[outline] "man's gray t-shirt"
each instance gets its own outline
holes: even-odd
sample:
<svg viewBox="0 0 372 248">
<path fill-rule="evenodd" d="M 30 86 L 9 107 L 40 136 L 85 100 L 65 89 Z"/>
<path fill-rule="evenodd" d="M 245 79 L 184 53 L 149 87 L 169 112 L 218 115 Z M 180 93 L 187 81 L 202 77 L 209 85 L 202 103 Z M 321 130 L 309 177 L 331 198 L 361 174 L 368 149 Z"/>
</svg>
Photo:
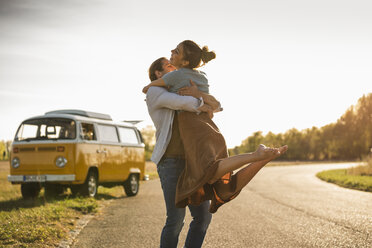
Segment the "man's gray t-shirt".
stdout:
<svg viewBox="0 0 372 248">
<path fill-rule="evenodd" d="M 180 68 L 180 69 L 170 72 L 164 75 L 162 78 L 167 86 L 169 87 L 169 91 L 175 93 L 177 93 L 179 89 L 183 88 L 184 87 L 191 86 L 190 84 L 190 80 L 194 81 L 200 91 L 202 91 L 206 93 L 209 93 L 209 89 L 208 80 L 205 73 L 201 71 L 189 69 L 187 68 Z"/>
</svg>

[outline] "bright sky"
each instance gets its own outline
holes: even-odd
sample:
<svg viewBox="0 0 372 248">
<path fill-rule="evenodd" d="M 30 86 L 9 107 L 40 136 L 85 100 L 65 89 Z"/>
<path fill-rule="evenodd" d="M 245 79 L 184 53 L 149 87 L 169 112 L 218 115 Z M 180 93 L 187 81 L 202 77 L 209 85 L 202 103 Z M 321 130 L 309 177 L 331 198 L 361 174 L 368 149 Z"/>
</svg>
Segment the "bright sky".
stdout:
<svg viewBox="0 0 372 248">
<path fill-rule="evenodd" d="M 115 120 L 139 119 L 144 121 L 139 128 L 152 124 L 141 90 L 148 81 L 147 70 L 152 61 L 163 56 L 169 57 L 171 49 L 184 39 L 190 39 L 215 51 L 218 57 L 202 69 L 208 75 L 211 93 L 222 102 L 224 111 L 216 115 L 214 120 L 224 135 L 229 147 L 240 145 L 241 141 L 256 131 L 280 133 L 294 127 L 300 130 L 314 126 L 320 127 L 335 121 L 364 94 L 372 93 L 372 2 L 368 0 L 259 0 L 202 1 L 198 0 L 179 1 L 109 0 L 0 0 L 0 139 L 12 139 L 19 124 L 25 119 L 51 110 L 71 108 L 82 109 L 110 114 Z"/>
</svg>

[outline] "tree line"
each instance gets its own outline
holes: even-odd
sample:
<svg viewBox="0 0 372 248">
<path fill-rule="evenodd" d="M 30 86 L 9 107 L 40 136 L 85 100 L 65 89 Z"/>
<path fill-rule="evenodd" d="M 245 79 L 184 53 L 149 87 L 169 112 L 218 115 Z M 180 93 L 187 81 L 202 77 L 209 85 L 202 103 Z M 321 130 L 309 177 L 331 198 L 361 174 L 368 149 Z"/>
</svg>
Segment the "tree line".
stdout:
<svg viewBox="0 0 372 248">
<path fill-rule="evenodd" d="M 228 150 L 230 155 L 229 156 L 255 151 L 259 144 L 264 144 L 268 146 L 280 146 L 286 143 L 289 147 L 288 152 L 279 158 L 282 160 L 355 160 L 362 159 L 372 152 L 372 92 L 367 95 L 364 95 L 360 98 L 355 106 L 351 106 L 337 121 L 319 128 L 315 127 L 302 130 L 298 130 L 293 128 L 283 133 L 275 134 L 270 132 L 265 135 L 260 131 L 254 133 L 242 141 L 241 145 Z M 149 160 L 155 143 L 155 129 L 151 126 L 147 126 L 141 130 L 145 143 L 146 159 Z M 0 160 L 9 158 L 9 152 L 12 141 L 0 141 Z"/>
<path fill-rule="evenodd" d="M 364 95 L 360 98 L 355 106 L 351 106 L 337 121 L 336 123 L 332 123 L 319 128 L 314 127 L 303 130 L 298 130 L 295 128 L 289 130 L 284 133 L 275 134 L 270 132 L 265 135 L 260 131 L 254 133 L 243 141 L 241 145 L 228 150 L 231 155 L 255 151 L 259 144 L 264 144 L 268 146 L 280 146 L 284 144 L 288 144 L 289 148 L 286 154 L 279 158 L 283 160 L 353 160 L 362 159 L 372 152 L 372 92 L 367 95 Z"/>
</svg>

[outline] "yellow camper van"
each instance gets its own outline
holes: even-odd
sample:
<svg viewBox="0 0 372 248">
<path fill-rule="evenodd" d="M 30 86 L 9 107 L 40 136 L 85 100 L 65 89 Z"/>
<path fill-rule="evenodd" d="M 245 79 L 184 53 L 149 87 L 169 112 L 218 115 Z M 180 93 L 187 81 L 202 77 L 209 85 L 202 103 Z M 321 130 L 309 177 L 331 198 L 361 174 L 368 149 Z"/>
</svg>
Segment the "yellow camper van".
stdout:
<svg viewBox="0 0 372 248">
<path fill-rule="evenodd" d="M 38 196 L 43 186 L 45 190 L 45 194 L 50 196 L 60 194 L 69 186 L 73 194 L 79 194 L 92 197 L 96 196 L 98 185 L 108 186 L 123 185 L 125 193 L 129 196 L 137 195 L 139 188 L 139 180 L 144 178 L 145 159 L 144 154 L 144 146 L 140 132 L 132 123 L 126 122 L 114 123 L 109 115 L 79 110 L 59 110 L 45 113 L 45 115 L 29 118 L 22 122 L 18 129 L 12 146 L 10 162 L 10 174 L 7 180 L 14 184 L 21 184 L 21 193 L 24 198 L 32 198 Z"/>
</svg>

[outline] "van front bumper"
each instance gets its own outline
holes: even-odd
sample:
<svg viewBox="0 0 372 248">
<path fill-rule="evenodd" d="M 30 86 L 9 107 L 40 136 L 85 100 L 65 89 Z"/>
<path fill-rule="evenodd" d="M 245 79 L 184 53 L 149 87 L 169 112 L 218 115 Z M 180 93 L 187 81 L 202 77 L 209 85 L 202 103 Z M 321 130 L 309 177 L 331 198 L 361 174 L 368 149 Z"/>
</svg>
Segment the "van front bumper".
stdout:
<svg viewBox="0 0 372 248">
<path fill-rule="evenodd" d="M 33 182 L 64 182 L 75 181 L 75 176 L 74 174 L 70 174 L 68 175 L 8 175 L 8 181 L 14 183 Z"/>
</svg>

